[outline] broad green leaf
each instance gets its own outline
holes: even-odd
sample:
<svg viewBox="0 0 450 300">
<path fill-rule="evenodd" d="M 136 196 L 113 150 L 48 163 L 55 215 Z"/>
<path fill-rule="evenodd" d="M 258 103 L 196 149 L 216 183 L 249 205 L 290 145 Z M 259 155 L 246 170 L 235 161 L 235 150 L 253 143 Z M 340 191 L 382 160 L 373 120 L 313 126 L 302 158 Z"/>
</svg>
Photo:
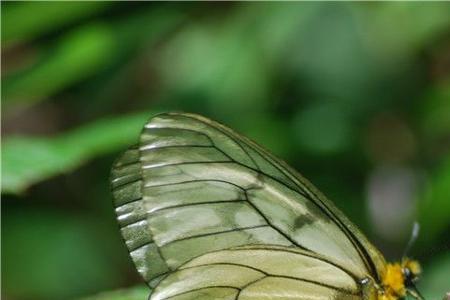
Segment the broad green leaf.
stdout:
<svg viewBox="0 0 450 300">
<path fill-rule="evenodd" d="M 94 15 L 111 4 L 104 2 L 94 2 L 84 1 L 82 2 L 23 2 L 2 6 L 2 38 L 2 42 L 18 42 L 38 37 L 38 36 L 49 32 L 54 31 L 63 26 L 73 23 L 82 18 Z"/>
<path fill-rule="evenodd" d="M 4 97 L 8 105 L 12 101 L 24 101 L 28 102 L 43 98 L 52 94 L 62 89 L 70 84 L 85 78 L 111 62 L 114 57 L 112 49 L 116 47 L 112 30 L 104 24 L 91 24 L 78 29 L 64 37 L 48 57 L 43 58 L 41 62 L 34 66 L 30 69 L 5 80 L 4 85 Z"/>
<path fill-rule="evenodd" d="M 133 22 L 118 21 L 117 23 L 93 22 L 80 26 L 57 39 L 56 43 L 39 50 L 45 54 L 38 58 L 36 63 L 25 69 L 4 79 L 2 83 L 4 103 L 8 106 L 12 104 L 23 103 L 30 103 L 47 98 L 67 88 L 104 71 L 109 67 L 123 60 L 130 55 L 141 45 L 149 47 L 170 30 L 179 24 L 182 19 L 182 14 L 172 10 L 164 9 L 151 10 L 147 9 L 133 16 Z"/>
<path fill-rule="evenodd" d="M 100 293 L 100 294 L 80 299 L 83 300 L 142 300 L 147 299 L 150 292 L 149 288 L 145 286 L 139 286 L 131 288 L 114 291 Z"/>
<path fill-rule="evenodd" d="M 70 171 L 94 157 L 114 151 L 136 141 L 139 132 L 149 114 L 144 112 L 125 116 L 106 118 L 78 128 L 55 137 L 12 136 L 4 138 L 2 145 L 2 193 L 20 193 L 33 184 L 59 174 Z"/>
</svg>

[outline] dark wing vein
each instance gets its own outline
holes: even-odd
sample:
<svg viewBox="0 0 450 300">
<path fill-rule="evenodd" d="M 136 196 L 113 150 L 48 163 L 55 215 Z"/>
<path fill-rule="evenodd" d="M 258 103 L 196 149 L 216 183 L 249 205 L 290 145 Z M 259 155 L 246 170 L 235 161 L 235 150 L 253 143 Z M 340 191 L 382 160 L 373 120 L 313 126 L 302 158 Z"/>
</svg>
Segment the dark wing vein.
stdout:
<svg viewBox="0 0 450 300">
<path fill-rule="evenodd" d="M 360 241 L 350 229 L 346 225 L 342 220 L 342 214 L 339 218 L 328 205 L 330 204 L 323 202 L 323 196 L 317 194 L 316 189 L 302 177 L 291 172 L 290 167 L 276 158 L 269 152 L 245 137 L 237 134 L 228 128 L 216 122 L 214 128 L 210 123 L 205 121 L 201 118 L 195 116 L 183 114 L 172 114 L 174 115 L 189 118 L 219 131 L 237 144 L 242 150 L 252 161 L 256 167 L 256 170 L 250 166 L 241 163 L 234 160 L 234 162 L 253 170 L 259 172 L 285 186 L 285 183 L 278 179 L 262 171 L 254 159 L 245 149 L 240 142 L 242 142 L 250 147 L 269 163 L 277 169 L 281 173 L 287 176 L 294 184 L 298 188 L 297 192 L 303 196 L 306 197 L 334 222 L 347 236 L 352 244 L 358 252 L 370 273 L 379 276 L 377 269 L 370 255 Z M 212 139 L 210 139 L 213 145 L 224 154 L 227 154 L 216 145 Z"/>
<path fill-rule="evenodd" d="M 301 195 L 306 197 L 307 192 L 310 196 L 307 198 L 313 203 L 335 223 L 339 228 L 345 232 L 365 263 L 369 271 L 373 274 L 378 274 L 374 264 L 367 252 L 356 237 L 334 213 L 331 209 L 329 209 L 320 196 L 313 191 L 313 189 L 307 188 L 312 185 L 300 179 L 302 178 L 291 173 L 288 166 L 280 167 L 279 164 L 278 159 L 274 158 L 271 153 L 263 149 L 252 141 L 244 137 L 244 142 L 248 145 L 255 151 L 261 155 L 261 157 L 270 159 L 270 163 L 281 173 L 288 176 L 299 190 L 298 191 Z M 181 115 L 184 117 L 190 118 L 218 130 L 236 143 L 254 163 L 256 167 L 258 166 L 252 157 L 248 153 L 237 139 L 243 140 L 242 136 L 238 135 L 220 124 L 214 127 L 211 126 L 211 124 L 206 122 L 201 119 L 188 115 Z M 274 178 L 268 174 L 264 172 L 258 167 L 258 171 L 269 177 Z M 281 184 L 286 184 L 278 180 L 276 180 Z"/>
<path fill-rule="evenodd" d="M 344 289 L 324 283 L 306 278 L 302 278 L 290 276 L 282 275 L 271 274 L 270 272 L 266 272 L 256 267 L 243 264 L 227 262 L 220 263 L 209 263 L 204 265 L 200 264 L 195 266 L 189 267 L 181 268 L 181 270 L 192 269 L 199 267 L 221 265 L 236 266 L 245 268 L 253 270 L 261 273 L 266 275 L 258 280 L 268 277 L 284 278 L 299 281 L 301 281 L 317 285 L 338 291 L 348 294 L 356 295 L 360 292 L 355 292 L 350 290 Z M 246 287 L 253 283 L 253 282 L 241 288 L 242 290 Z"/>
</svg>

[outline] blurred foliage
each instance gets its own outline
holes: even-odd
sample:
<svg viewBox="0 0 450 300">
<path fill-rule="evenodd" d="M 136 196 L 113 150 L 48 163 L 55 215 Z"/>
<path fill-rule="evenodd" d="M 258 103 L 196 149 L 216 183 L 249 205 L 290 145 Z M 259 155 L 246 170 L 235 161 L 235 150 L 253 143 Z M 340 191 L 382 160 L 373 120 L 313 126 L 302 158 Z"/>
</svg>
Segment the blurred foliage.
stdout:
<svg viewBox="0 0 450 300">
<path fill-rule="evenodd" d="M 7 13 L 2 14 L 2 42 L 20 42 L 32 39 L 53 31 L 57 28 L 76 22 L 91 15 L 94 15 L 106 7 L 107 4 L 100 2 L 92 2 L 88 3 L 72 2 L 67 4 L 57 3 L 53 5 L 49 5 L 41 2 L 30 2 L 20 5 L 15 5 L 4 7 Z"/>
<path fill-rule="evenodd" d="M 100 292 L 142 284 L 131 264 L 117 229 L 109 193 L 109 168 L 117 154 L 136 140 L 143 122 L 156 112 L 172 110 L 195 112 L 219 120 L 256 140 L 293 165 L 330 197 L 367 234 L 390 260 L 401 256 L 413 220 L 420 220 L 422 232 L 412 254 L 424 263 L 424 277 L 420 286 L 427 299 L 441 298 L 448 289 L 450 240 L 450 117 L 450 6 L 447 2 L 424 3 L 383 2 L 359 3 L 158 3 L 80 2 L 2 2 L 1 20 L 2 46 L 2 296 L 6 299 L 73 299 L 98 294 L 88 299 L 145 299 L 148 291 L 144 286 L 111 292 Z"/>
<path fill-rule="evenodd" d="M 435 259 L 435 262 L 432 263 L 427 270 L 426 269 L 427 274 L 426 278 L 423 278 L 423 283 L 421 284 L 424 288 L 423 287 L 423 292 L 430 299 L 441 299 L 443 296 L 441 291 L 448 291 L 448 271 L 450 268 L 450 257 L 449 252 Z"/>
<path fill-rule="evenodd" d="M 20 211 L 6 211 L 10 215 L 5 218 L 2 228 L 3 240 L 2 255 L 6 257 L 20 257 L 20 260 L 6 260 L 2 263 L 4 272 L 2 280 L 4 285 L 15 298 L 27 298 L 31 294 L 42 295 L 51 290 L 52 297 L 59 298 L 67 297 L 67 283 L 75 282 L 79 293 L 88 293 L 93 291 L 91 282 L 95 282 L 96 287 L 100 289 L 112 288 L 114 283 L 120 282 L 120 273 L 113 271 L 105 253 L 109 249 L 96 241 L 97 237 L 90 234 L 96 220 L 81 219 L 77 216 L 49 209 L 28 211 L 24 209 Z M 24 274 L 26 274 L 26 284 L 16 284 L 24 281 Z M 83 280 L 79 280 L 82 273 Z"/>
<path fill-rule="evenodd" d="M 140 287 L 128 288 L 130 289 L 116 291 L 112 292 L 107 292 L 101 293 L 95 296 L 84 298 L 81 300 L 140 300 L 148 298 L 149 292 L 149 288 L 144 286 Z"/>
<path fill-rule="evenodd" d="M 69 171 L 85 162 L 90 158 L 110 152 L 114 149 L 124 148 L 136 142 L 135 136 L 141 129 L 144 122 L 148 119 L 149 112 L 117 117 L 112 119 L 96 120 L 94 124 L 82 126 L 76 129 L 54 138 L 26 136 L 9 137 L 2 145 L 2 173 L 3 177 L 2 184 L 2 193 L 16 193 L 21 192 L 30 185 L 60 173 Z"/>
</svg>

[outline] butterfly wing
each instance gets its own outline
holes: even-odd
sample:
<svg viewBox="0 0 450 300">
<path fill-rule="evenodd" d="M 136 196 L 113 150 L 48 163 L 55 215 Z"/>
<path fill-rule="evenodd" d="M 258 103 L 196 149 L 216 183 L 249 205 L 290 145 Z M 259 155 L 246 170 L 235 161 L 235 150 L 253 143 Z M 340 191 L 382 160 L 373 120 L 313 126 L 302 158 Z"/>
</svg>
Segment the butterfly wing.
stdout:
<svg viewBox="0 0 450 300">
<path fill-rule="evenodd" d="M 237 299 L 241 300 L 280 299 L 324 299 L 361 300 L 359 287 L 352 275 L 344 271 L 323 257 L 319 257 L 303 250 L 290 247 L 262 245 L 254 245 L 210 252 L 206 254 L 191 260 L 169 275 L 156 287 L 151 299 L 171 299 L 175 300 L 200 299 Z"/>
<path fill-rule="evenodd" d="M 121 233 L 133 261 L 138 271 L 147 283 L 152 287 L 156 285 L 162 277 L 170 271 L 166 262 L 154 241 L 153 235 L 148 227 L 148 214 L 142 192 L 143 181 L 138 146 L 132 146 L 117 159 L 113 166 L 111 174 L 111 186 L 114 199 L 114 205 Z"/>
<path fill-rule="evenodd" d="M 112 185 L 118 219 L 125 240 L 138 270 L 147 282 L 154 286 L 165 276 L 178 270 L 194 257 L 199 257 L 210 252 L 238 246 L 251 245 L 277 245 L 296 248 L 325 258 L 340 268 L 360 279 L 369 275 L 376 279 L 384 270 L 384 258 L 367 240 L 350 221 L 308 182 L 300 175 L 284 163 L 253 142 L 220 124 L 196 115 L 175 113 L 158 115 L 147 124 L 141 134 L 138 146 L 127 151 L 116 163 L 112 172 Z"/>
</svg>

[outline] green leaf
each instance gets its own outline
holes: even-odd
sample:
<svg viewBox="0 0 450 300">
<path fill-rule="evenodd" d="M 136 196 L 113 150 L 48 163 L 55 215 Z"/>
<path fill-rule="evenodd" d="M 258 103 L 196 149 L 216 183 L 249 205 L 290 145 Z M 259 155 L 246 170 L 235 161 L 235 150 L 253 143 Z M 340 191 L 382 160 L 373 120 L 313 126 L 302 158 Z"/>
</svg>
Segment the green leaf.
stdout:
<svg viewBox="0 0 450 300">
<path fill-rule="evenodd" d="M 117 23 L 93 22 L 82 25 L 58 38 L 54 45 L 39 48 L 44 54 L 38 58 L 36 63 L 15 74 L 5 78 L 2 84 L 4 96 L 2 100 L 7 107 L 20 103 L 27 104 L 47 98 L 65 89 L 104 71 L 111 66 L 132 54 L 142 44 L 150 46 L 157 41 L 166 33 L 178 25 L 183 18 L 181 14 L 175 11 L 162 9 L 154 10 L 148 9 L 135 15 L 132 22 L 117 21 Z"/>
<path fill-rule="evenodd" d="M 111 29 L 103 24 L 93 24 L 78 29 L 73 32 L 64 38 L 56 48 L 51 55 L 29 70 L 5 81 L 5 99 L 9 102 L 13 100 L 30 101 L 42 98 L 62 89 L 70 83 L 76 82 L 90 75 L 98 69 L 107 64 L 111 61 L 113 52 L 108 50 L 114 47 L 114 42 Z"/>
<path fill-rule="evenodd" d="M 2 193 L 20 193 L 33 184 L 51 177 L 74 169 L 94 157 L 119 149 L 137 141 L 138 135 L 143 124 L 150 114 L 147 112 L 118 117 L 112 117 L 96 121 L 91 124 L 85 125 L 56 137 L 41 137 L 23 136 L 5 137 L 2 147 Z"/>
<path fill-rule="evenodd" d="M 114 58 L 115 52 L 110 50 L 116 47 L 112 29 L 100 23 L 98 24 L 92 24 L 79 28 L 66 36 L 62 39 L 56 48 L 51 50 L 52 53 L 30 69 L 5 80 L 4 89 L 5 100 L 9 103 L 12 101 L 25 101 L 29 102 L 46 97 L 64 88 L 72 83 L 77 82 L 91 75 L 101 68 L 111 63 Z"/>
<path fill-rule="evenodd" d="M 149 288 L 145 286 L 138 286 L 132 288 L 109 292 L 104 292 L 97 295 L 88 297 L 81 299 L 82 300 L 142 300 L 147 299 L 150 292 Z"/>
<path fill-rule="evenodd" d="M 46 33 L 57 30 L 61 27 L 72 23 L 82 18 L 94 15 L 111 4 L 104 2 L 86 2 L 55 2 L 51 3 L 45 2 L 28 2 L 14 3 L 11 5 L 2 6 L 3 11 L 2 14 L 2 41 L 9 42 L 16 42 L 34 38 Z"/>
</svg>

